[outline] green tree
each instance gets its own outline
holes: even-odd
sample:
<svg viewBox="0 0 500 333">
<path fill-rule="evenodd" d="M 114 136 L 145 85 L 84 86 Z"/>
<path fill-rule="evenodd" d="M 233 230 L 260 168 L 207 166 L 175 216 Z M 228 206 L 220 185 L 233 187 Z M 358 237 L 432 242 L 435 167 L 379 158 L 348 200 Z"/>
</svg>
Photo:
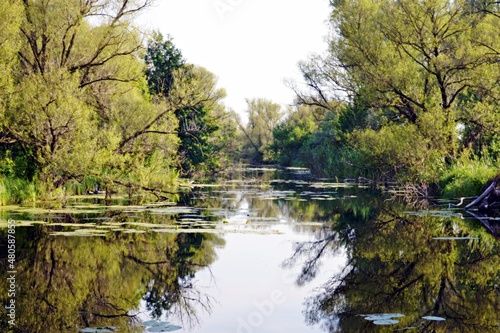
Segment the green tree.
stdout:
<svg viewBox="0 0 500 333">
<path fill-rule="evenodd" d="M 14 93 L 8 95 L 4 104 L 9 106 L 2 111 L 1 135 L 5 150 L 10 150 L 12 158 L 23 157 L 25 167 L 34 169 L 33 173 L 50 187 L 63 185 L 68 179 L 82 180 L 89 177 L 106 186 L 119 184 L 142 189 L 172 186 L 172 181 L 176 178 L 177 130 L 178 123 L 171 105 L 164 101 L 152 102 L 148 93 L 145 66 L 141 60 L 143 53 L 142 36 L 131 23 L 135 15 L 150 4 L 149 0 L 138 1 L 116 0 L 103 3 L 99 1 L 67 1 L 54 0 L 41 2 L 24 2 L 18 11 L 20 24 L 17 33 L 19 43 L 16 72 L 12 80 L 16 86 Z M 31 158 L 34 163 L 26 163 L 26 158 Z"/>
<path fill-rule="evenodd" d="M 331 32 L 327 56 L 315 56 L 300 66 L 310 92 L 297 91 L 300 103 L 317 105 L 336 113 L 340 111 L 338 100 L 344 100 L 358 109 L 364 109 L 369 111 L 362 123 L 369 124 L 369 129 L 353 129 L 354 135 L 345 138 L 349 147 L 365 155 L 367 161 L 385 161 L 376 165 L 378 177 L 395 178 L 395 172 L 405 170 L 399 180 L 408 180 L 407 176 L 422 181 L 436 181 L 437 174 L 458 157 L 463 147 L 470 145 L 474 137 L 483 136 L 489 143 L 497 134 L 489 124 L 498 124 L 500 116 L 495 107 L 498 94 L 498 80 L 500 76 L 498 63 L 498 25 L 494 6 L 487 6 L 488 10 L 478 10 L 478 3 L 468 1 L 428 0 L 420 2 L 379 0 L 375 1 L 332 1 Z M 397 154 L 402 153 L 391 161 L 387 161 L 385 153 Z M 461 125 L 468 135 L 463 135 L 457 130 Z M 402 139 L 408 139 L 408 145 L 399 145 Z M 419 173 L 414 172 L 421 169 L 426 170 Z"/>
<path fill-rule="evenodd" d="M 252 152 L 250 154 L 252 160 L 256 162 L 261 162 L 269 158 L 265 154 L 266 149 L 272 144 L 273 136 L 273 131 L 278 125 L 283 116 L 283 112 L 281 110 L 281 106 L 267 99 L 259 98 L 247 99 L 248 122 L 244 128 L 241 124 L 240 126 L 243 131 L 247 141 L 246 149 Z"/>
<path fill-rule="evenodd" d="M 178 121 L 178 131 L 179 143 L 178 152 L 182 173 L 190 174 L 196 171 L 217 169 L 220 165 L 220 161 L 223 155 L 223 147 L 230 138 L 226 135 L 220 136 L 221 124 L 226 123 L 230 115 L 225 109 L 221 102 L 225 95 L 225 91 L 216 87 L 217 79 L 215 75 L 202 67 L 186 64 L 180 51 L 175 46 L 169 37 L 165 42 L 161 33 L 155 33 L 153 37 L 149 42 L 145 59 L 147 67 L 146 72 L 149 89 L 153 96 L 153 101 L 158 102 L 164 99 Z"/>
<path fill-rule="evenodd" d="M 318 124 L 315 120 L 314 115 L 314 108 L 306 105 L 300 105 L 289 109 L 288 108 L 285 120 L 273 129 L 273 139 L 272 144 L 268 148 L 274 160 L 278 161 L 280 164 L 288 166 L 293 165 L 306 166 L 304 162 L 306 159 L 301 154 L 303 148 L 311 138 L 313 134 L 318 130 Z"/>
<path fill-rule="evenodd" d="M 20 30 L 19 30 L 22 20 L 22 13 L 23 9 L 21 1 L 12 1 L 2 0 L 0 4 L 0 71 L 3 73 L 0 78 L 0 124 L 2 124 L 8 96 L 13 92 L 13 83 L 15 67 L 17 63 L 16 55 L 20 47 Z"/>
<path fill-rule="evenodd" d="M 169 35 L 165 41 L 163 36 L 160 32 L 155 32 L 150 40 L 149 40 L 145 57 L 146 67 L 146 75 L 150 91 L 154 94 L 159 95 L 168 96 L 171 89 L 174 83 L 174 71 L 182 67 L 185 61 L 180 50 L 176 48 L 171 37 Z"/>
<path fill-rule="evenodd" d="M 183 171 L 188 174 L 196 170 L 215 170 L 219 165 L 219 155 L 217 150 L 216 139 L 220 129 L 221 119 L 225 118 L 227 113 L 222 101 L 226 94 L 224 90 L 217 87 L 217 80 L 214 74 L 202 67 L 191 65 L 185 65 L 174 73 L 175 84 L 169 99 L 175 107 L 175 114 L 179 122 L 179 135 L 180 143 L 178 151 L 181 159 L 181 166 Z"/>
</svg>

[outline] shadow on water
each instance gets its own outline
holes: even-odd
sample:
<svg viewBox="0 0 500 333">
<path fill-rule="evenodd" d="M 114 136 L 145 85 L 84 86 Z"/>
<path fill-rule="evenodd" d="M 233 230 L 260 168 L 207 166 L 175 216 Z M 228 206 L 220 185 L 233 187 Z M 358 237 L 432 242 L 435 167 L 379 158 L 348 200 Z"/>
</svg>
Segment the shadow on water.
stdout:
<svg viewBox="0 0 500 333">
<path fill-rule="evenodd" d="M 196 278 L 200 272 L 208 272 L 224 248 L 227 234 L 277 235 L 285 228 L 295 235 L 307 235 L 309 240 L 296 243 L 282 266 L 300 271 L 295 280 L 298 286 L 308 285 L 324 270 L 323 259 L 333 254 L 345 256 L 347 264 L 340 273 L 333 274 L 323 286 L 306 298 L 303 313 L 312 331 L 341 332 L 389 332 L 403 330 L 419 332 L 499 332 L 500 245 L 495 219 L 469 215 L 458 209 L 412 211 L 397 201 L 388 201 L 383 193 L 374 188 L 313 178 L 305 169 L 287 170 L 253 168 L 232 173 L 222 179 L 213 179 L 179 194 L 176 202 L 155 203 L 123 206 L 119 204 L 106 206 L 87 200 L 77 200 L 60 209 L 42 210 L 25 207 L 14 208 L 3 214 L 2 219 L 16 219 L 16 326 L 11 328 L 5 307 L 0 310 L 0 330 L 19 333 L 56 332 L 100 331 L 138 332 L 173 331 L 198 325 L 200 313 L 210 314 L 217 300 L 197 287 Z M 1 290 L 9 290 L 9 263 L 7 254 L 6 221 L 0 230 Z M 142 323 L 140 311 L 146 311 L 148 321 Z M 3 292 L 2 305 L 11 299 Z M 179 320 L 169 324 L 170 317 Z M 257 271 L 263 267 L 251 267 Z"/>
</svg>

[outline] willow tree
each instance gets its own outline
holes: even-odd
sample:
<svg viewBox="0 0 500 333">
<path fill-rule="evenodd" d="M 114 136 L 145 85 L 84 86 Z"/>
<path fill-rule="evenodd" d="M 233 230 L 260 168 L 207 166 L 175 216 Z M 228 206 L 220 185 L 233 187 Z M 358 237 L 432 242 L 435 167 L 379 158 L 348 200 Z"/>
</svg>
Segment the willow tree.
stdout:
<svg viewBox="0 0 500 333">
<path fill-rule="evenodd" d="M 328 105 L 333 98 L 342 99 L 363 108 L 370 110 L 371 128 L 353 133 L 351 145 L 369 155 L 365 162 L 375 161 L 380 172 L 394 174 L 404 169 L 411 174 L 419 173 L 422 169 L 431 174 L 458 156 L 460 134 L 457 130 L 457 125 L 468 127 L 478 122 L 468 111 L 471 107 L 465 103 L 470 100 L 493 103 L 492 96 L 497 96 L 498 68 L 498 53 L 491 51 L 497 48 L 498 23 L 493 16 L 472 6 L 470 1 L 428 0 L 420 1 L 357 0 L 353 1 L 332 1 L 331 25 L 332 29 L 327 56 L 317 56 L 300 65 L 305 78 L 312 91 L 299 94 L 303 103 Z M 430 175 L 419 174 L 418 178 L 426 178 Z M 492 120 L 498 122 L 499 118 L 497 113 Z"/>
<path fill-rule="evenodd" d="M 247 141 L 246 147 L 252 152 L 251 155 L 253 160 L 260 162 L 267 157 L 264 152 L 269 148 L 273 141 L 273 131 L 278 125 L 283 115 L 280 105 L 271 101 L 271 100 L 260 98 L 246 99 L 248 116 L 248 122 L 245 127 L 241 126 Z"/>
<path fill-rule="evenodd" d="M 20 23 L 12 33 L 16 33 L 18 45 L 16 66 L 12 81 L 16 88 L 7 98 L 8 107 L 2 113 L 2 140 L 12 147 L 21 147 L 20 157 L 25 158 L 31 156 L 37 177 L 58 187 L 70 178 L 82 179 L 89 176 L 102 184 L 133 184 L 146 188 L 169 185 L 176 174 L 174 168 L 177 145 L 176 131 L 177 121 L 167 103 L 152 103 L 149 96 L 145 74 L 145 65 L 142 60 L 143 46 L 143 36 L 132 23 L 135 16 L 150 4 L 150 0 L 76 1 L 51 0 L 39 2 L 26 1 L 10 9 Z M 144 128 L 170 133 L 160 138 L 151 136 Z M 8 31 L 1 34 L 7 36 Z"/>
<path fill-rule="evenodd" d="M 14 74 L 17 61 L 16 55 L 20 47 L 20 27 L 22 20 L 22 5 L 21 1 L 16 1 L 0 0 L 0 71 L 2 74 L 0 77 L 0 128 L 5 125 L 5 110 L 9 108 L 9 97 L 14 91 Z M 12 139 L 0 131 L 0 168 L 1 172 L 8 175 L 15 172 L 12 166 L 13 162 L 10 158 L 11 154 L 10 150 L 5 149 L 12 143 Z"/>
</svg>

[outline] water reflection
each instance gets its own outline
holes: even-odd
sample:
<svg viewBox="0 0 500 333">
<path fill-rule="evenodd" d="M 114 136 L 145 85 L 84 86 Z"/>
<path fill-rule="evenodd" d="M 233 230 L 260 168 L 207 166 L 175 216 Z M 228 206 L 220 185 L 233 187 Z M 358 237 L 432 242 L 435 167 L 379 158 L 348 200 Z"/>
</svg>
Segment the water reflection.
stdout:
<svg viewBox="0 0 500 333">
<path fill-rule="evenodd" d="M 16 229 L 17 313 L 15 332 L 77 332 L 80 327 L 117 327 L 120 332 L 144 332 L 138 321 L 138 311 L 145 309 L 148 317 L 164 320 L 203 332 L 219 332 L 221 327 L 235 327 L 239 309 L 247 308 L 242 299 L 227 298 L 223 304 L 200 286 L 199 279 L 206 285 L 206 276 L 221 283 L 218 287 L 230 294 L 243 288 L 258 293 L 263 283 L 274 276 L 282 276 L 283 267 L 297 273 L 294 280 L 303 290 L 332 270 L 330 258 L 345 257 L 347 263 L 339 274 L 336 269 L 319 291 L 308 295 L 304 309 L 303 295 L 287 285 L 278 287 L 290 300 L 285 311 L 276 308 L 276 315 L 266 319 L 272 327 L 282 327 L 293 320 L 303 322 L 302 318 L 290 318 L 292 311 L 304 312 L 308 327 L 293 324 L 286 332 L 373 332 L 411 329 L 418 332 L 497 332 L 499 328 L 500 244 L 483 222 L 458 210 L 433 210 L 410 212 L 398 201 L 388 201 L 377 189 L 325 180 L 314 180 L 308 172 L 290 173 L 256 169 L 230 174 L 228 178 L 208 181 L 178 195 L 178 202 L 137 206 L 103 205 L 79 200 L 61 209 L 42 213 L 26 208 L 7 213 L 3 219 L 14 218 L 25 225 Z M 1 230 L 1 289 L 8 290 L 5 228 Z M 219 263 L 220 257 L 228 258 L 228 266 L 216 268 L 219 275 L 209 276 L 211 269 Z M 0 331 L 9 330 L 5 309 L 0 310 Z M 275 262 L 254 259 L 273 257 L 278 253 L 283 266 L 268 266 Z M 375 325 L 380 317 L 366 316 L 385 313 L 389 326 Z M 208 314 L 221 307 L 212 326 L 207 323 Z M 237 270 L 235 263 L 243 263 L 246 274 Z M 231 241 L 231 253 L 227 253 L 226 241 Z M 430 316 L 447 319 L 443 321 L 428 320 Z M 292 248 L 287 247 L 291 241 L 301 238 Z M 253 332 L 266 332 L 265 327 L 257 327 Z M 439 240 L 438 237 L 462 237 Z M 8 299 L 2 294 L 3 305 Z"/>
<path fill-rule="evenodd" d="M 332 213 L 337 217 L 333 223 L 321 233 L 315 241 L 298 244 L 294 255 L 286 262 L 290 265 L 303 256 L 307 260 L 297 281 L 300 285 L 309 280 L 317 272 L 317 263 L 326 251 L 334 251 L 343 244 L 347 250 L 348 264 L 342 273 L 334 276 L 322 287 L 321 291 L 308 299 L 305 314 L 309 324 L 321 324 L 324 330 L 330 332 L 379 332 L 381 328 L 366 318 L 365 314 L 398 314 L 393 322 L 387 322 L 388 330 L 410 330 L 420 332 L 498 332 L 500 323 L 499 317 L 500 301 L 500 264 L 499 243 L 475 220 L 464 220 L 459 217 L 443 217 L 442 213 L 436 217 L 431 214 L 404 214 L 403 207 L 379 201 L 367 211 L 363 202 L 351 201 L 351 205 L 339 205 Z M 446 319 L 444 321 L 426 320 L 434 317 Z M 441 236 L 453 236 L 445 240 L 436 240 Z M 459 235 L 460 239 L 451 239 Z"/>
<path fill-rule="evenodd" d="M 466 210 L 467 213 L 476 219 L 481 222 L 488 232 L 492 234 L 497 240 L 500 240 L 500 222 L 498 214 L 500 212 L 496 212 L 494 211 L 489 213 L 496 213 L 494 214 L 488 214 L 494 216 L 487 216 L 479 212 L 471 210 Z"/>
<path fill-rule="evenodd" d="M 46 225 L 29 228 L 19 228 L 16 233 L 17 239 L 17 267 L 16 326 L 13 332 L 77 332 L 76 327 L 121 327 L 120 332 L 142 332 L 134 316 L 142 297 L 154 318 L 166 313 L 180 314 L 190 321 L 195 321 L 200 304 L 209 312 L 211 299 L 196 289 L 192 282 L 196 272 L 209 265 L 216 259 L 215 248 L 223 246 L 224 242 L 220 236 L 212 234 L 135 234 L 115 233 L 102 237 L 52 237 Z M 1 331 L 7 332 L 6 314 L 2 311 Z M 3 273 L 0 288 L 7 290 L 5 275 Z M 2 257 L 2 267 L 7 262 Z"/>
</svg>

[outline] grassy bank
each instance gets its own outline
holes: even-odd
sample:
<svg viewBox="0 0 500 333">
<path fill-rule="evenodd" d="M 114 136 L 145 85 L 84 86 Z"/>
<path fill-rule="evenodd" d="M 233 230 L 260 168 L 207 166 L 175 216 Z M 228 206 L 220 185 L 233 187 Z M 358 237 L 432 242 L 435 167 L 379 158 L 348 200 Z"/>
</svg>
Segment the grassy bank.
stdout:
<svg viewBox="0 0 500 333">
<path fill-rule="evenodd" d="M 440 178 L 440 185 L 442 196 L 449 198 L 454 198 L 478 195 L 487 182 L 500 174 L 500 164 L 499 162 L 488 157 L 482 158 L 467 158 L 458 161 L 447 169 Z"/>
<path fill-rule="evenodd" d="M 0 205 L 3 206 L 11 204 L 18 204 L 30 202 L 35 202 L 37 197 L 37 193 L 35 184 L 31 182 L 22 179 L 4 176 L 0 176 Z"/>
</svg>

